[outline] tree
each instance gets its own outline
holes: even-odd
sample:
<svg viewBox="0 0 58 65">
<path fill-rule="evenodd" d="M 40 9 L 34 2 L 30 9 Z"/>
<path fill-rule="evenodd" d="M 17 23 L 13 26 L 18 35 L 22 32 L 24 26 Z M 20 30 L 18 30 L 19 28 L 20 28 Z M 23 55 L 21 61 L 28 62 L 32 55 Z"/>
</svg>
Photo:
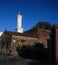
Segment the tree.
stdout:
<svg viewBox="0 0 58 65">
<path fill-rule="evenodd" d="M 47 29 L 51 30 L 51 26 L 52 27 L 50 23 L 49 22 L 45 22 L 41 21 L 42 22 L 37 23 L 35 27 L 44 28 L 42 29 Z"/>
</svg>

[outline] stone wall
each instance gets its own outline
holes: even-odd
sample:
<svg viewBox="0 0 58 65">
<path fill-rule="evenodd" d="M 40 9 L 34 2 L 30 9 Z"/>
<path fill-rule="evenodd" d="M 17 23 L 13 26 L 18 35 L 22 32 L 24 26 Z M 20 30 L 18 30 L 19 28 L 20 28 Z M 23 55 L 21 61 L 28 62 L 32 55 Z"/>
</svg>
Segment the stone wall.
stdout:
<svg viewBox="0 0 58 65">
<path fill-rule="evenodd" d="M 35 45 L 35 43 L 38 43 L 38 39 L 36 38 L 28 37 L 20 36 L 12 35 L 11 46 L 11 55 L 17 55 L 17 51 L 16 50 L 17 46 L 25 43 L 25 45 Z"/>
<path fill-rule="evenodd" d="M 3 54 L 8 54 L 10 51 L 11 40 L 11 36 L 7 34 L 4 33 L 1 37 L 0 44 L 0 48 L 1 48 L 0 52 Z"/>
</svg>

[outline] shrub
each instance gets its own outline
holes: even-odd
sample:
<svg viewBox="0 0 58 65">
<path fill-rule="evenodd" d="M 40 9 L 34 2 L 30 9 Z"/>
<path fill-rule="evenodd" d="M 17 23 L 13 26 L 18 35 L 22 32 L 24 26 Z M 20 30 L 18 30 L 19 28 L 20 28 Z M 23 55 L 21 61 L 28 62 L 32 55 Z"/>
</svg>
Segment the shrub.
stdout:
<svg viewBox="0 0 58 65">
<path fill-rule="evenodd" d="M 20 47 L 20 44 L 17 48 L 17 50 L 20 56 L 25 57 L 38 58 L 45 58 L 46 54 L 47 55 L 46 51 L 48 50 L 44 49 L 44 48 L 43 44 L 35 43 L 35 46 L 31 46 L 22 44 Z"/>
<path fill-rule="evenodd" d="M 18 52 L 20 56 L 26 56 L 28 53 L 29 46 L 28 45 L 24 45 L 24 43 L 22 46 L 18 46 L 17 49 Z"/>
</svg>

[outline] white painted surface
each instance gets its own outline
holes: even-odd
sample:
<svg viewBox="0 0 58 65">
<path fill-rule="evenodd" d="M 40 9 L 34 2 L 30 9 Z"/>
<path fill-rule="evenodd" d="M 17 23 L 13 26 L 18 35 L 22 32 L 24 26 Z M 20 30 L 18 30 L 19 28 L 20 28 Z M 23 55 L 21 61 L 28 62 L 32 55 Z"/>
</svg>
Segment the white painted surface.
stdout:
<svg viewBox="0 0 58 65">
<path fill-rule="evenodd" d="M 3 33 L 4 32 L 0 32 L 0 37 Z"/>
<path fill-rule="evenodd" d="M 23 32 L 22 23 L 22 15 L 19 13 L 17 16 L 17 32 L 22 33 Z"/>
</svg>

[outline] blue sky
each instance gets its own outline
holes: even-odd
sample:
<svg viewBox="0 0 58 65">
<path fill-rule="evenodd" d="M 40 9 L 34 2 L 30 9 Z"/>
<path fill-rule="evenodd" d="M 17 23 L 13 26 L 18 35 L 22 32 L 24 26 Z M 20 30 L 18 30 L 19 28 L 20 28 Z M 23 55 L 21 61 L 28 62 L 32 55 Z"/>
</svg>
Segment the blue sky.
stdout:
<svg viewBox="0 0 58 65">
<path fill-rule="evenodd" d="M 53 24 L 57 24 L 58 22 L 58 0 L 0 0 L 0 30 L 1 32 L 5 30 L 6 27 L 8 29 L 6 30 L 15 31 L 16 25 L 17 27 L 16 22 L 17 24 L 16 18 L 19 11 L 21 12 L 23 17 L 23 21 L 22 25 L 24 26 L 22 26 L 24 29 L 24 31 L 31 29 L 37 22 L 41 21 L 45 21 L 51 23 L 53 26 Z"/>
</svg>

